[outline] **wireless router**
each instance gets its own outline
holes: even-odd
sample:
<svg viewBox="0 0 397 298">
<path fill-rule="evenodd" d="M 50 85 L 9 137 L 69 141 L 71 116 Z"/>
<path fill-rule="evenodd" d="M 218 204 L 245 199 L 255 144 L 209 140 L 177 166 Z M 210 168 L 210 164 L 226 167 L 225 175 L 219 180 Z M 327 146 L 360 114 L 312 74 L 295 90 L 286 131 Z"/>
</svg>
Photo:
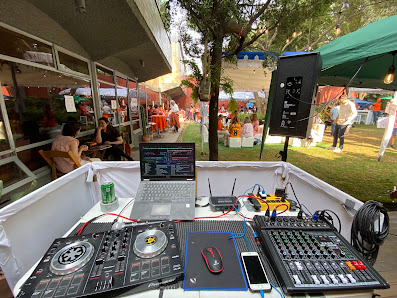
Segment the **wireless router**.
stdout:
<svg viewBox="0 0 397 298">
<path fill-rule="evenodd" d="M 233 194 L 236 181 L 236 178 L 235 178 L 233 186 L 231 195 L 229 196 L 212 196 L 210 181 L 208 177 L 209 193 L 210 191 L 209 203 L 211 211 L 221 211 L 223 212 L 228 211 L 233 208 L 234 205 L 236 201 L 236 198 Z M 240 204 L 238 201 L 235 206 L 239 211 L 240 208 Z"/>
</svg>

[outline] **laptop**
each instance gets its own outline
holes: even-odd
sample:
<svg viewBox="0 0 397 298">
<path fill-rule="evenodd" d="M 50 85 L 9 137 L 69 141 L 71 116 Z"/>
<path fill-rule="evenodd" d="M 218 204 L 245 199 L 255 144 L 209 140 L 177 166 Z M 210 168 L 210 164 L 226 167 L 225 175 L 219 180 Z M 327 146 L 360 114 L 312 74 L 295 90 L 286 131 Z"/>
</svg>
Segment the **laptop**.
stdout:
<svg viewBox="0 0 397 298">
<path fill-rule="evenodd" d="M 141 180 L 133 206 L 130 218 L 140 220 L 157 220 L 161 219 L 174 220 L 193 220 L 195 216 L 196 181 L 195 176 L 195 143 L 140 143 L 140 164 Z"/>
</svg>

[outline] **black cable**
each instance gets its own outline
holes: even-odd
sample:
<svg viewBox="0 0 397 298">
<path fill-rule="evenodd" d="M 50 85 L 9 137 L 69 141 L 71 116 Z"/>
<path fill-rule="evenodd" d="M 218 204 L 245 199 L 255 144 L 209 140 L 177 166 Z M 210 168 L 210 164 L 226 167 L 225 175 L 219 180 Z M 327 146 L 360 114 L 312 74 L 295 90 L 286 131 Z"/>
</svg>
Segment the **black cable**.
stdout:
<svg viewBox="0 0 397 298">
<path fill-rule="evenodd" d="M 114 221 L 114 223 L 118 221 L 120 217 L 120 216 L 124 211 L 135 199 L 136 198 L 132 198 L 124 207 L 120 212 L 118 215 L 118 216 Z"/>
<path fill-rule="evenodd" d="M 368 261 L 372 266 L 376 261 L 379 250 L 379 246 L 383 244 L 389 232 L 389 217 L 387 211 L 380 202 L 373 201 L 367 201 L 357 212 L 354 217 L 351 230 L 351 243 Z M 383 222 L 381 226 L 381 215 L 383 215 Z"/>
<path fill-rule="evenodd" d="M 295 198 L 299 204 L 299 209 L 302 210 L 302 205 L 297 197 L 292 184 L 293 183 L 289 182 L 286 184 L 289 185 L 287 184 L 291 185 L 291 188 L 295 197 Z"/>
<path fill-rule="evenodd" d="M 321 212 L 324 214 L 327 214 L 330 218 L 332 221 L 332 225 L 334 226 L 332 214 L 331 216 L 328 212 L 330 212 L 335 215 L 338 221 L 339 225 L 339 227 L 338 232 L 341 233 L 341 221 L 338 215 L 334 212 L 331 210 L 325 209 Z M 322 217 L 325 215 L 320 215 L 320 217 Z"/>
</svg>

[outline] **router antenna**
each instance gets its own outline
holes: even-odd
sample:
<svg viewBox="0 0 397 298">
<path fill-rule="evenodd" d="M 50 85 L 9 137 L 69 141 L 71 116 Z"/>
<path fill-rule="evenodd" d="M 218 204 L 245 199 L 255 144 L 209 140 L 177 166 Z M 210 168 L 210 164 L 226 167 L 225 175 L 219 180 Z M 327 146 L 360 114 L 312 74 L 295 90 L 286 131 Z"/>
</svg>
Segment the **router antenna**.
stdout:
<svg viewBox="0 0 397 298">
<path fill-rule="evenodd" d="M 236 180 L 236 178 L 235 178 L 232 190 L 231 196 L 233 196 L 235 186 Z"/>
<path fill-rule="evenodd" d="M 208 183 L 210 195 L 211 198 L 212 196 L 212 195 L 210 183 L 210 179 L 208 177 Z"/>
</svg>

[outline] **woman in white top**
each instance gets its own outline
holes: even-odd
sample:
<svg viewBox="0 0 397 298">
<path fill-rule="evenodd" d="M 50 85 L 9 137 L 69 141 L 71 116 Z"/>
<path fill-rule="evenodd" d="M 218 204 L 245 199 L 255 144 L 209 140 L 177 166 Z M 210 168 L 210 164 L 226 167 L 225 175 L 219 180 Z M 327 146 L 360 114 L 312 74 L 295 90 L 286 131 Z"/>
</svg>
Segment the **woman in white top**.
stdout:
<svg viewBox="0 0 397 298">
<path fill-rule="evenodd" d="M 170 103 L 171 107 L 170 122 L 170 126 L 175 128 L 176 133 L 180 127 L 179 118 L 178 111 L 179 113 L 179 108 L 177 104 L 176 104 L 174 100 L 171 100 Z"/>
<path fill-rule="evenodd" d="M 241 136 L 246 138 L 253 137 L 253 126 L 251 122 L 250 117 L 246 117 L 244 121 L 244 124 L 240 133 Z"/>
</svg>

